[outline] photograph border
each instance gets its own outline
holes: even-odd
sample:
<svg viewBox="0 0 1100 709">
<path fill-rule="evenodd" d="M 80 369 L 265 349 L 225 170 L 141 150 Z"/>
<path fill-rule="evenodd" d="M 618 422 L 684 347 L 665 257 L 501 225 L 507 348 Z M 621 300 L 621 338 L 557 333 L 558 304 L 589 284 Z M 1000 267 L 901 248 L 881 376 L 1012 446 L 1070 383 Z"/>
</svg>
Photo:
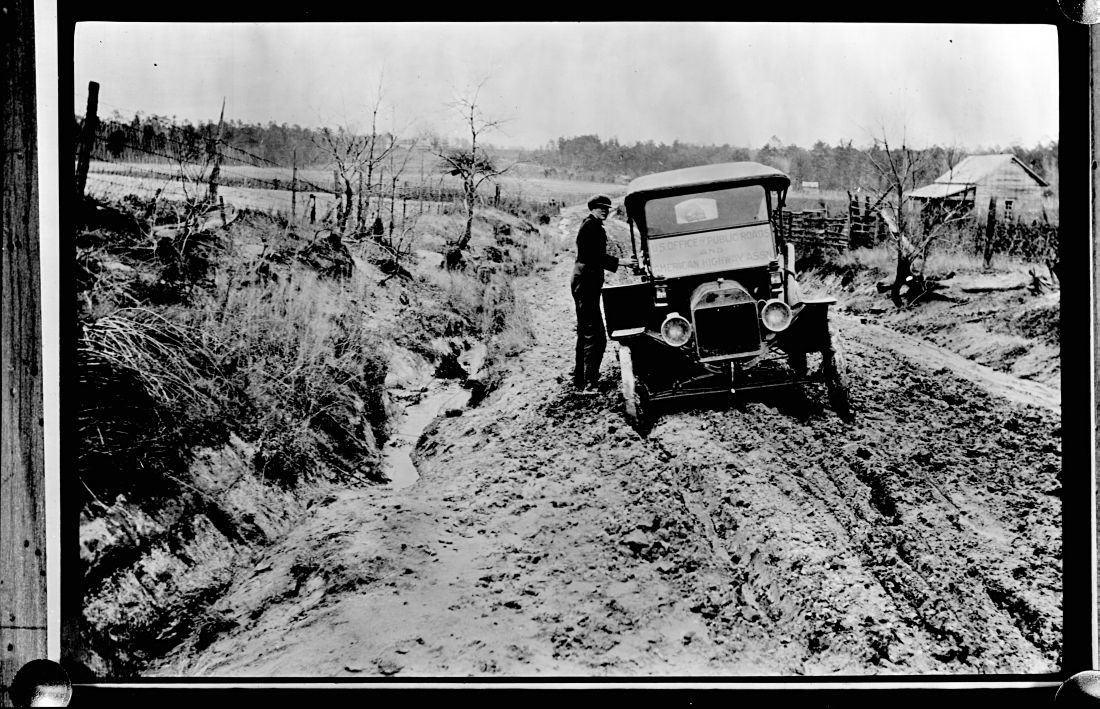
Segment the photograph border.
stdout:
<svg viewBox="0 0 1100 709">
<path fill-rule="evenodd" d="M 263 679 L 95 682 L 73 670 L 74 701 L 108 701 L 116 705 L 191 698 L 240 698 L 243 690 L 250 700 L 300 700 L 322 689 L 326 700 L 360 697 L 360 691 L 479 691 L 494 689 L 491 701 L 508 702 L 530 689 L 566 688 L 602 695 L 607 689 L 628 697 L 659 688 L 689 693 L 695 702 L 714 689 L 729 689 L 771 699 L 775 691 L 814 703 L 838 701 L 848 705 L 882 702 L 881 692 L 919 692 L 923 700 L 1017 697 L 1053 697 L 1052 688 L 1076 672 L 1096 668 L 1096 588 L 1093 419 L 1096 415 L 1091 330 L 1096 327 L 1096 293 L 1089 291 L 1096 271 L 1091 197 L 1094 168 L 1085 158 L 1092 155 L 1092 101 L 1090 36 L 1096 29 L 1065 20 L 1054 0 L 1048 6 L 1008 9 L 987 2 L 963 7 L 948 3 L 933 3 L 907 13 L 862 7 L 797 9 L 790 15 L 815 22 L 863 20 L 876 22 L 1023 23 L 1053 24 L 1058 28 L 1060 107 L 1059 146 L 1060 228 L 1063 233 L 1090 233 L 1088 258 L 1083 258 L 1080 245 L 1061 239 L 1062 284 L 1063 460 L 1063 670 L 1053 675 L 837 677 L 691 677 L 674 679 L 566 678 L 497 678 L 393 680 Z M 237 4 L 228 10 L 218 8 L 218 18 L 176 15 L 163 8 L 142 7 L 124 2 L 105 8 L 58 7 L 56 30 L 58 64 L 57 145 L 71 145 L 73 116 L 72 42 L 76 24 L 82 21 L 310 21 L 360 20 L 349 12 L 317 10 L 290 11 Z M 59 489 L 59 509 L 46 511 L 56 538 L 60 578 L 49 594 L 60 607 L 58 658 L 64 663 L 72 648 L 73 618 L 80 615 L 80 597 L 72 571 L 79 568 L 76 498 Z M 63 248 L 57 262 L 58 351 L 69 352 L 75 345 L 75 320 L 68 304 L 72 302 L 72 270 Z M 56 234 L 42 230 L 43 242 L 55 237 L 60 245 L 73 228 L 70 155 L 57 150 L 57 181 L 59 205 Z M 62 440 L 74 423 L 64 395 L 73 376 L 64 359 L 60 361 L 57 422 Z M 603 5 L 565 13 L 565 17 L 590 21 L 623 20 L 631 13 L 617 14 L 616 7 Z M 744 21 L 780 20 L 776 10 L 738 13 L 736 18 L 697 17 L 689 19 Z M 493 20 L 561 21 L 563 17 L 512 17 L 496 15 Z M 71 465 L 73 452 L 59 445 L 60 471 Z M 1090 387 L 1064 385 L 1068 377 L 1089 376 Z M 40 34 L 51 18 L 35 17 Z M 40 136 L 52 130 L 50 124 L 39 121 Z M 1090 329 L 1065 327 L 1088 322 Z"/>
</svg>

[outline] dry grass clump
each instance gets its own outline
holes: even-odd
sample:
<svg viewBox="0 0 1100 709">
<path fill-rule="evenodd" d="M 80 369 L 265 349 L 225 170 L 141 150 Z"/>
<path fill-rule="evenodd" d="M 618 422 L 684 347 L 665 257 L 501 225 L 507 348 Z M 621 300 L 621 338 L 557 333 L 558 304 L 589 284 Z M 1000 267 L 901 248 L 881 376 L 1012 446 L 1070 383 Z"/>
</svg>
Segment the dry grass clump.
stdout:
<svg viewBox="0 0 1100 709">
<path fill-rule="evenodd" d="M 209 298 L 202 309 L 194 311 L 195 325 L 219 342 L 218 358 L 247 405 L 238 421 L 249 438 L 257 443 L 257 468 L 265 478 L 287 483 L 319 474 L 324 468 L 378 481 L 378 449 L 388 434 L 381 389 L 387 368 L 377 336 L 349 298 L 349 287 L 298 267 L 276 282 L 258 279 L 235 289 L 224 275 L 224 298 Z"/>
<path fill-rule="evenodd" d="M 853 268 L 872 272 L 879 277 L 893 276 L 897 266 L 897 253 L 895 245 L 885 243 L 870 247 L 864 247 L 841 252 L 834 252 L 828 256 L 826 269 L 835 269 Z M 964 249 L 950 248 L 933 248 L 929 253 L 923 269 L 924 273 L 930 275 L 952 272 L 985 271 L 983 256 Z M 994 270 L 1015 272 L 1027 270 L 1026 262 L 1019 257 L 1008 255 L 997 256 L 993 264 Z"/>
<path fill-rule="evenodd" d="M 534 333 L 530 326 L 531 318 L 529 308 L 525 302 L 516 298 L 509 281 L 486 294 L 493 312 L 506 314 L 492 320 L 492 329 L 488 337 L 485 364 L 486 373 L 482 385 L 475 392 L 474 405 L 480 399 L 498 387 L 503 377 L 506 360 L 523 352 L 534 343 Z"/>
<path fill-rule="evenodd" d="M 215 358 L 207 348 L 202 333 L 168 320 L 164 315 L 147 308 L 123 308 L 98 319 L 86 327 L 81 347 L 113 368 L 134 372 L 134 376 L 151 398 L 173 408 L 203 407 L 210 401 L 210 393 L 202 388 L 204 372 L 210 372 Z"/>
<path fill-rule="evenodd" d="M 933 241 L 922 270 L 925 275 L 945 274 L 951 272 L 967 272 L 990 271 L 1026 273 L 1029 268 L 1035 266 L 1046 267 L 1049 259 L 1057 263 L 1059 233 L 1058 226 L 1039 222 L 996 222 L 991 243 L 987 244 L 986 225 L 972 219 L 945 228 Z M 855 268 L 874 271 L 882 277 L 894 274 L 897 264 L 897 252 L 894 243 L 886 241 L 873 246 L 827 253 L 822 260 L 825 268 Z"/>
<path fill-rule="evenodd" d="M 124 308 L 85 324 L 77 352 L 76 423 L 80 444 L 77 450 L 77 472 L 86 489 L 94 496 L 110 500 L 121 493 L 151 496 L 172 495 L 185 473 L 189 447 L 223 442 L 226 434 L 220 424 L 223 406 L 214 359 L 199 335 L 189 328 L 175 323 L 148 308 Z"/>
<path fill-rule="evenodd" d="M 164 263 L 142 252 L 140 235 L 136 239 L 101 239 L 84 249 L 88 277 L 79 283 L 81 335 L 78 344 L 76 403 L 79 438 L 78 473 L 89 493 L 111 499 L 119 493 L 135 493 L 140 497 L 172 494 L 186 479 L 191 449 L 225 442 L 230 431 L 238 433 L 256 448 L 256 469 L 263 478 L 287 485 L 318 475 L 331 474 L 380 482 L 378 449 L 387 434 L 382 386 L 387 368 L 376 339 L 352 295 L 364 286 L 348 278 L 322 278 L 306 264 L 257 260 L 247 263 L 209 256 L 202 282 L 191 281 L 172 298 L 160 301 L 149 297 L 149 284 L 165 285 Z"/>
<path fill-rule="evenodd" d="M 547 228 L 541 228 L 537 231 L 524 233 L 519 236 L 517 246 L 513 250 L 513 259 L 516 264 L 518 275 L 525 275 L 533 272 L 550 270 L 554 253 L 553 236 Z"/>
</svg>

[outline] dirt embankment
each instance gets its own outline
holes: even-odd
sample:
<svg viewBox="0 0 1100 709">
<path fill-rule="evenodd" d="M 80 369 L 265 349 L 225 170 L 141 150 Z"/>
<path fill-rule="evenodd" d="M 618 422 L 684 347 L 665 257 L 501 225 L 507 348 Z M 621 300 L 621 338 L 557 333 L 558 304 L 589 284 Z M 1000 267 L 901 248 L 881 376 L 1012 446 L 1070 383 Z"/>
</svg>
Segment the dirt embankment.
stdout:
<svg viewBox="0 0 1100 709">
<path fill-rule="evenodd" d="M 188 676 L 639 676 L 1047 672 L 1059 667 L 1061 634 L 1060 413 L 971 361 L 948 356 L 930 360 L 924 347 L 888 342 L 880 328 L 839 316 L 833 324 L 847 340 L 856 421 L 845 424 L 827 407 L 821 387 L 665 411 L 644 439 L 623 421 L 611 347 L 599 396 L 578 398 L 567 383 L 573 348 L 572 304 L 567 289 L 571 242 L 580 213 L 568 210 L 559 224 L 561 253 L 551 274 L 521 279 L 516 291 L 530 304 L 536 345 L 514 358 L 498 390 L 476 408 L 437 421 L 417 446 L 420 481 L 405 490 L 334 490 L 285 540 L 266 551 L 214 607 L 224 620 L 221 634 L 180 648 L 150 674 Z"/>
<path fill-rule="evenodd" d="M 174 235 L 153 243 L 146 235 L 141 201 L 131 196 L 120 205 L 89 204 L 90 219 L 76 240 L 83 336 L 79 350 L 77 401 L 80 439 L 77 474 L 86 496 L 80 523 L 83 599 L 81 662 L 98 677 L 131 677 L 186 638 L 199 647 L 237 623 L 215 604 L 251 557 L 283 537 L 335 486 L 377 485 L 398 476 L 391 463 L 404 449 L 404 410 L 409 402 L 425 406 L 429 388 L 479 397 L 495 386 L 499 362 L 527 344 L 528 331 L 512 297 L 511 275 L 543 266 L 549 254 L 533 223 L 505 213 L 486 210 L 476 223 L 467 272 L 453 272 L 408 258 L 418 277 L 394 275 L 390 260 L 364 239 L 302 239 L 284 222 L 263 214 L 235 212 L 239 218 L 193 231 L 166 225 Z M 448 215 L 423 219 L 420 245 L 437 248 L 457 220 Z M 186 254 L 184 270 L 174 254 Z M 422 256 L 444 257 L 428 248 Z"/>
<path fill-rule="evenodd" d="M 805 279 L 809 288 L 824 291 L 838 297 L 840 311 L 859 316 L 864 323 L 886 326 L 891 333 L 910 335 L 1014 378 L 1031 381 L 1055 390 L 1060 387 L 1060 292 L 1056 290 L 1039 295 L 1029 293 L 1030 277 L 1025 266 L 993 272 L 963 267 L 941 282 L 944 300 L 932 295 L 911 308 L 896 309 L 886 295 L 876 292 L 876 280 L 892 278 L 892 273 L 875 269 L 858 269 L 853 266 L 840 267 L 825 265 L 810 272 Z"/>
</svg>

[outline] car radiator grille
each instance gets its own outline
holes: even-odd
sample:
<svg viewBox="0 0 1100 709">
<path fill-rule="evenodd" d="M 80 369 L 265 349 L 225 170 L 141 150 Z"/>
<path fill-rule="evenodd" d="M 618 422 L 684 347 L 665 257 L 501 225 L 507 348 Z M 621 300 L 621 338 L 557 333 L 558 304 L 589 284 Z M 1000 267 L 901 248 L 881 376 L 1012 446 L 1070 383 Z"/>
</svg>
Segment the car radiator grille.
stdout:
<svg viewBox="0 0 1100 709">
<path fill-rule="evenodd" d="M 751 301 L 717 306 L 697 308 L 693 313 L 696 341 L 700 358 L 717 357 L 755 353 L 760 349 L 760 335 L 758 314 L 756 303 Z"/>
</svg>

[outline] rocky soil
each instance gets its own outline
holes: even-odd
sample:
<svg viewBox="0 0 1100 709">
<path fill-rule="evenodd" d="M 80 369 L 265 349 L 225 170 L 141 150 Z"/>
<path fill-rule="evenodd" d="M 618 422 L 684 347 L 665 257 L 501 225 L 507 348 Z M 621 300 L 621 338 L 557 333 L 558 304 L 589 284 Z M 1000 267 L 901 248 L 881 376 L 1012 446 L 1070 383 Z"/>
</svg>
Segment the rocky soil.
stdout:
<svg viewBox="0 0 1100 709">
<path fill-rule="evenodd" d="M 560 248 L 552 273 L 524 278 L 516 289 L 530 306 L 537 345 L 513 359 L 500 387 L 478 406 L 435 420 L 415 449 L 420 480 L 405 488 L 331 489 L 283 539 L 256 556 L 210 610 L 219 621 L 177 648 L 146 675 L 195 677 L 561 677 L 1038 673 L 1058 670 L 1061 650 L 1061 441 L 1057 377 L 1022 379 L 916 335 L 898 336 L 895 324 L 850 308 L 832 323 L 847 343 L 855 421 L 846 424 L 828 408 L 822 386 L 662 410 L 647 438 L 628 427 L 622 415 L 613 345 L 608 349 L 600 395 L 581 398 L 569 386 L 574 321 L 568 284 L 571 242 L 581 213 L 568 209 L 559 221 Z"/>
</svg>

